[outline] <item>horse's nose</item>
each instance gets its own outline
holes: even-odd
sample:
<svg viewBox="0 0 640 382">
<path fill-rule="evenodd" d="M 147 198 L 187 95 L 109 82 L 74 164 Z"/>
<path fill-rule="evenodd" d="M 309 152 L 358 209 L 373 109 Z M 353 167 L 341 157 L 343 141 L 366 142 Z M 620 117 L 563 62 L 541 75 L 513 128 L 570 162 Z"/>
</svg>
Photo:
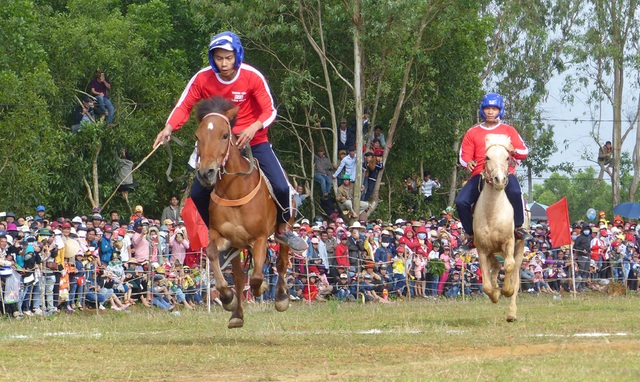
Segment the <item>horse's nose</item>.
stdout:
<svg viewBox="0 0 640 382">
<path fill-rule="evenodd" d="M 201 184 L 203 186 L 207 188 L 211 187 L 215 185 L 217 172 L 215 168 L 210 167 L 208 168 L 200 168 L 197 172 L 197 177 Z"/>
</svg>

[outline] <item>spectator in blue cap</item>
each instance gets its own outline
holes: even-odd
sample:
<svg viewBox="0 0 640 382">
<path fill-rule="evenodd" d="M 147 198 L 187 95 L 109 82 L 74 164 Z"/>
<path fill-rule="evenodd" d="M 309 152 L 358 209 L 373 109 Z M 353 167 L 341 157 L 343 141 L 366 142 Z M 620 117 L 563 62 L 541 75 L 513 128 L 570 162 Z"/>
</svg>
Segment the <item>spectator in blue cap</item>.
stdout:
<svg viewBox="0 0 640 382">
<path fill-rule="evenodd" d="M 40 217 L 43 221 L 44 220 L 44 216 L 46 212 L 44 205 L 38 205 L 36 208 L 36 219 Z M 40 220 L 39 218 L 38 220 Z"/>
</svg>

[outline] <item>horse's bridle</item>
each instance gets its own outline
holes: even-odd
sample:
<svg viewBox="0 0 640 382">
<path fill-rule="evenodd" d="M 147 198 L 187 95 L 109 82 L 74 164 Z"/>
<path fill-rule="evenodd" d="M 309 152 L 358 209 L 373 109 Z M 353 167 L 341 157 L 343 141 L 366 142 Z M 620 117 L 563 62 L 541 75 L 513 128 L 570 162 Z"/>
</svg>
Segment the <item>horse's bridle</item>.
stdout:
<svg viewBox="0 0 640 382">
<path fill-rule="evenodd" d="M 489 151 L 489 149 L 495 146 L 499 146 L 504 148 L 509 154 L 509 162 L 507 170 L 507 174 L 509 172 L 509 168 L 511 165 L 516 163 L 515 159 L 511 156 L 511 153 L 508 147 L 504 145 L 495 143 L 497 144 L 492 144 L 486 147 L 486 148 L 485 152 Z M 487 170 L 486 163 L 481 174 L 482 177 L 487 184 L 493 185 L 493 181 L 491 177 L 488 173 Z M 507 175 L 505 182 L 505 188 L 508 184 L 509 182 L 509 178 Z M 486 158 L 485 161 L 486 162 Z"/>
<path fill-rule="evenodd" d="M 247 175 L 251 174 L 254 168 L 254 162 L 250 146 L 247 151 L 248 159 L 250 163 L 250 169 L 246 172 L 234 172 L 230 173 L 226 171 L 226 163 L 229 157 L 231 145 L 236 145 L 232 138 L 233 134 L 229 118 L 225 115 L 220 113 L 213 112 L 205 115 L 202 120 L 210 116 L 217 116 L 223 119 L 227 124 L 229 132 L 228 145 L 225 155 L 221 165 L 221 170 L 219 173 L 220 180 L 223 174 L 234 175 Z"/>
</svg>

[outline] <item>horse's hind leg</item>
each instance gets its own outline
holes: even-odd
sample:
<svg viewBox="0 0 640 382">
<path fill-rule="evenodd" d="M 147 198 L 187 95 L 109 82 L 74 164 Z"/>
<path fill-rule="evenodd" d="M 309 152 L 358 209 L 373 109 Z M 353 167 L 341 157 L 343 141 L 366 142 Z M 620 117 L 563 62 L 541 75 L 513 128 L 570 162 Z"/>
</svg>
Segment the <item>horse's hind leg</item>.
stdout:
<svg viewBox="0 0 640 382">
<path fill-rule="evenodd" d="M 232 261 L 234 282 L 236 291 L 235 298 L 234 298 L 237 302 L 232 312 L 232 314 L 228 324 L 228 328 L 238 328 L 242 327 L 244 322 L 243 318 L 242 299 L 242 295 L 244 287 L 245 281 L 245 277 L 244 272 L 241 261 L 240 256 L 236 256 Z"/>
<path fill-rule="evenodd" d="M 283 312 L 289 308 L 290 302 L 289 291 L 284 277 L 285 277 L 287 271 L 289 260 L 289 247 L 285 245 L 280 245 L 280 251 L 277 260 L 277 264 L 278 278 L 276 288 L 275 305 L 276 311 Z"/>
<path fill-rule="evenodd" d="M 252 250 L 251 251 L 253 258 L 253 272 L 250 279 L 251 291 L 254 297 L 258 297 L 268 290 L 268 284 L 265 282 L 262 270 L 266 257 L 266 247 L 267 243 L 265 238 L 259 238 L 255 240 Z"/>
</svg>

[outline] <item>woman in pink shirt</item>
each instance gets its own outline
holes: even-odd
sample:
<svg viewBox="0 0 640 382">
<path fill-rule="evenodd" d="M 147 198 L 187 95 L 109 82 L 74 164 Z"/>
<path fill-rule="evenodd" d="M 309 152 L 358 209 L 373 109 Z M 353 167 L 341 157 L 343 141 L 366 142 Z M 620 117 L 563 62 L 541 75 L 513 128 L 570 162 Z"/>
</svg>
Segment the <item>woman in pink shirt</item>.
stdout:
<svg viewBox="0 0 640 382">
<path fill-rule="evenodd" d="M 134 224 L 134 233 L 131 240 L 134 252 L 134 256 L 137 261 L 141 264 L 149 261 L 150 249 L 150 245 L 147 239 L 148 229 L 149 222 L 138 218 Z"/>
<path fill-rule="evenodd" d="M 174 264 L 176 260 L 180 262 L 180 264 L 184 265 L 185 256 L 190 244 L 188 240 L 185 236 L 182 230 L 178 227 L 172 234 L 170 238 L 170 249 L 173 263 L 174 261 Z"/>
</svg>

